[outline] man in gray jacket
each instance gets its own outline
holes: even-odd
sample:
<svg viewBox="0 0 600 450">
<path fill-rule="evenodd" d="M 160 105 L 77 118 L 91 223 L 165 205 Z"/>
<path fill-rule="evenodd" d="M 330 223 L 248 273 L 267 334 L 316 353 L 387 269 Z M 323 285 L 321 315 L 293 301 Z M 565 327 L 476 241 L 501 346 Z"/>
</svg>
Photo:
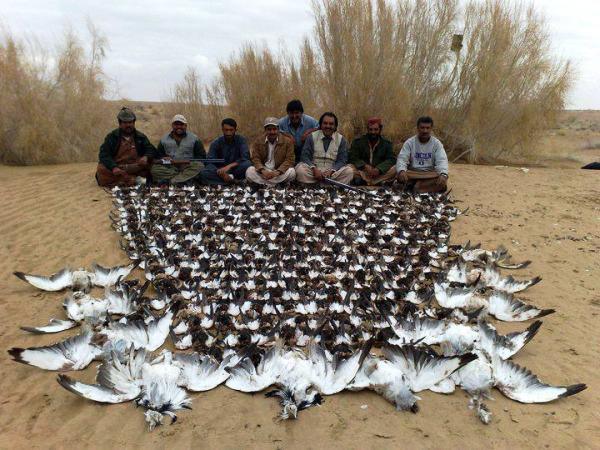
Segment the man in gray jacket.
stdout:
<svg viewBox="0 0 600 450">
<path fill-rule="evenodd" d="M 193 181 L 200 173 L 204 166 L 201 162 L 194 161 L 190 162 L 189 159 L 201 159 L 206 158 L 206 153 L 203 145 L 199 138 L 192 132 L 187 131 L 187 120 L 182 114 L 176 114 L 172 120 L 172 130 L 161 138 L 156 151 L 155 160 L 151 170 L 152 175 L 155 183 L 162 184 L 166 183 L 179 184 Z"/>
<path fill-rule="evenodd" d="M 433 127 L 433 121 L 431 117 L 420 117 L 417 122 L 417 134 L 406 141 L 398 155 L 396 164 L 397 180 L 408 188 L 412 188 L 416 193 L 439 192 L 445 191 L 447 187 L 448 171 L 448 159 L 442 143 L 436 138 L 431 135 Z"/>
</svg>

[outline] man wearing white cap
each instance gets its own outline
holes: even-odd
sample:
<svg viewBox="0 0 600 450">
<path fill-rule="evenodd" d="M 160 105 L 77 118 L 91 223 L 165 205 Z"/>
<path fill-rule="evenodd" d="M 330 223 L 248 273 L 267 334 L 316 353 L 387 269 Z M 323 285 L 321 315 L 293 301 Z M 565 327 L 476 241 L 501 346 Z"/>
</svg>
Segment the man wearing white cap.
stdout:
<svg viewBox="0 0 600 450">
<path fill-rule="evenodd" d="M 203 163 L 189 160 L 196 159 L 206 158 L 206 153 L 203 144 L 194 133 L 187 131 L 187 120 L 182 114 L 176 114 L 172 120 L 172 130 L 161 138 L 156 151 L 156 158 L 169 164 L 159 164 L 156 160 L 152 167 L 151 172 L 155 183 L 162 184 L 168 183 L 177 184 L 189 182 L 195 179 L 204 167 Z"/>
<path fill-rule="evenodd" d="M 279 129 L 278 119 L 274 117 L 267 117 L 264 122 L 265 138 L 260 138 L 252 145 L 251 152 L 251 161 L 253 165 L 246 170 L 246 177 L 248 181 L 264 185 L 275 185 L 292 181 L 295 179 L 295 171 L 293 167 L 295 162 L 294 142 L 292 138 L 281 133 Z"/>
</svg>

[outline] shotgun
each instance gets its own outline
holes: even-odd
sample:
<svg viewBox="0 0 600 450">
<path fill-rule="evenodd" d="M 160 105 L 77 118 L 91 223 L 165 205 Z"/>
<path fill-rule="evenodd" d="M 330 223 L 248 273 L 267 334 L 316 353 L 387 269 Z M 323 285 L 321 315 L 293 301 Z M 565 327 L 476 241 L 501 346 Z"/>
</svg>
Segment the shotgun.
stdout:
<svg viewBox="0 0 600 450">
<path fill-rule="evenodd" d="M 355 192 L 360 193 L 366 194 L 374 197 L 379 198 L 375 192 L 373 192 L 365 190 L 334 180 L 326 177 L 322 179 L 326 183 L 334 186 L 343 188 L 343 189 Z"/>
<path fill-rule="evenodd" d="M 213 158 L 193 158 L 191 159 L 181 160 L 161 159 L 157 159 L 153 161 L 154 164 L 165 165 L 177 165 L 188 164 L 192 162 L 201 162 L 205 164 L 221 164 L 225 163 L 225 159 Z"/>
</svg>

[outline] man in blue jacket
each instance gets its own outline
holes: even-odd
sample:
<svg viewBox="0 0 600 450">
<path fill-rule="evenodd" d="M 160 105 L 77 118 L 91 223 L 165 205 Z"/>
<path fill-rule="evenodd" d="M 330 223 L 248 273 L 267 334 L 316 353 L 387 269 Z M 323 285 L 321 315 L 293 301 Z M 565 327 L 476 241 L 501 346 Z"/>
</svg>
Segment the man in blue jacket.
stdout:
<svg viewBox="0 0 600 450">
<path fill-rule="evenodd" d="M 224 163 L 220 164 L 208 164 L 200 174 L 200 179 L 203 184 L 216 185 L 230 184 L 236 181 L 244 180 L 246 171 L 251 165 L 249 154 L 249 150 L 246 139 L 242 135 L 236 134 L 237 128 L 237 124 L 235 120 L 231 118 L 225 118 L 221 123 L 223 135 L 212 142 L 209 149 L 208 159 L 225 159 Z"/>
</svg>

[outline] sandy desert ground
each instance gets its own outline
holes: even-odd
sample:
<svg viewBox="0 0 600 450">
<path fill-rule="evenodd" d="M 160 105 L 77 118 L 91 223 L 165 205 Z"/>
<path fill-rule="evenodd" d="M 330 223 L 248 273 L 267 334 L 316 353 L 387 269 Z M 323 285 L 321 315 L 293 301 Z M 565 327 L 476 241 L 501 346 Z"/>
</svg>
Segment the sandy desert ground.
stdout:
<svg viewBox="0 0 600 450">
<path fill-rule="evenodd" d="M 489 405 L 495 414 L 492 424 L 484 427 L 467 408 L 467 396 L 460 391 L 448 396 L 424 392 L 419 414 L 397 413 L 391 405 L 373 392 L 347 393 L 328 398 L 322 406 L 302 413 L 297 421 L 276 423 L 277 402 L 259 395 L 245 395 L 222 387 L 204 394 L 193 395 L 193 410 L 181 412 L 179 422 L 147 433 L 142 413 L 129 404 L 105 406 L 88 402 L 62 389 L 55 381 L 56 374 L 12 362 L 5 350 L 14 346 L 27 347 L 55 342 L 59 336 L 33 336 L 19 330 L 18 325 L 42 325 L 51 317 L 62 317 L 62 294 L 38 292 L 12 275 L 13 270 L 50 274 L 66 265 L 87 266 L 94 261 L 107 265 L 127 262 L 107 217 L 112 204 L 108 195 L 94 184 L 93 176 L 95 164 L 85 164 L 33 167 L 0 167 L 0 195 L 4 202 L 0 214 L 0 408 L 0 448 L 188 448 L 349 448 L 600 448 L 600 380 L 599 371 L 600 331 L 600 173 L 567 168 L 531 168 L 527 173 L 517 168 L 453 165 L 451 179 L 454 196 L 461 208 L 470 207 L 469 213 L 453 223 L 452 242 L 478 241 L 490 249 L 504 243 L 517 259 L 533 259 L 531 266 L 515 275 L 522 277 L 541 275 L 544 281 L 524 293 L 527 301 L 558 312 L 545 318 L 539 334 L 514 360 L 539 375 L 543 381 L 556 384 L 587 383 L 589 389 L 573 397 L 542 405 L 524 405 L 508 400 L 497 391 Z M 93 365 L 75 377 L 91 380 L 95 370 Z M 518 325 L 501 327 L 502 332 L 523 327 Z"/>
</svg>

